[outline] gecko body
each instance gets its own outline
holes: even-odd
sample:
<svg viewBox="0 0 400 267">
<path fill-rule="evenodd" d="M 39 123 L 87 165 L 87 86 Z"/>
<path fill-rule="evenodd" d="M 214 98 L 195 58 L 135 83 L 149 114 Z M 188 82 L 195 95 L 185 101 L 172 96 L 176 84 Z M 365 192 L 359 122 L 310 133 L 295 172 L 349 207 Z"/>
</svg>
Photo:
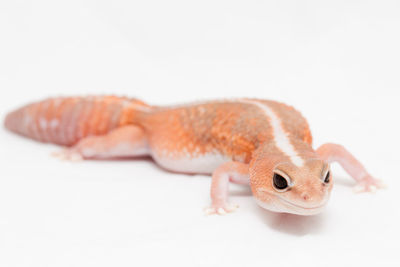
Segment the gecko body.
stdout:
<svg viewBox="0 0 400 267">
<path fill-rule="evenodd" d="M 271 211 L 308 215 L 316 214 L 322 211 L 329 198 L 333 183 L 329 163 L 338 162 L 358 182 L 358 191 L 370 191 L 382 187 L 382 183 L 371 176 L 357 159 L 342 146 L 334 144 L 326 144 L 314 150 L 312 146 L 312 137 L 307 121 L 297 110 L 285 104 L 269 100 L 245 99 L 214 101 L 167 107 L 151 106 L 139 100 L 112 96 L 84 97 L 54 98 L 27 105 L 8 114 L 5 121 L 5 126 L 12 131 L 39 141 L 62 145 L 68 147 L 57 155 L 69 159 L 113 158 L 120 157 L 150 156 L 162 167 L 173 172 L 211 174 L 211 193 L 212 205 L 205 212 L 223 214 L 232 211 L 237 207 L 228 203 L 228 184 L 231 182 L 250 186 L 255 199 L 260 206 Z"/>
</svg>

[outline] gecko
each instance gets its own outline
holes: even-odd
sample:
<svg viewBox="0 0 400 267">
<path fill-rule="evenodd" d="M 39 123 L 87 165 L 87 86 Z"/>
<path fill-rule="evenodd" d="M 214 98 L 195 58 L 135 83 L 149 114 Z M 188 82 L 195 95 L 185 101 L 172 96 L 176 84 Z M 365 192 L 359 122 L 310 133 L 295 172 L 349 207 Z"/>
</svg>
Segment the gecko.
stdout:
<svg viewBox="0 0 400 267">
<path fill-rule="evenodd" d="M 327 143 L 313 150 L 311 132 L 308 123 L 301 113 L 291 106 L 276 101 L 247 98 L 228 100 L 221 100 L 172 106 L 153 106 L 135 98 L 111 96 L 87 96 L 83 97 L 63 97 L 51 98 L 29 104 L 8 113 L 4 121 L 5 127 L 14 132 L 41 142 L 57 144 L 65 147 L 55 156 L 68 160 L 105 159 L 110 158 L 150 156 L 163 169 L 179 173 L 204 174 L 211 176 L 211 205 L 205 209 L 205 213 L 225 215 L 239 207 L 228 202 L 229 183 L 233 183 L 249 186 L 255 200 L 262 208 L 275 212 L 302 215 L 312 215 L 320 213 L 327 204 L 333 185 L 332 172 L 329 164 L 337 161 L 356 182 L 356 191 L 373 191 L 384 186 L 382 181 L 371 176 L 364 167 L 346 148 L 339 144 Z"/>
</svg>

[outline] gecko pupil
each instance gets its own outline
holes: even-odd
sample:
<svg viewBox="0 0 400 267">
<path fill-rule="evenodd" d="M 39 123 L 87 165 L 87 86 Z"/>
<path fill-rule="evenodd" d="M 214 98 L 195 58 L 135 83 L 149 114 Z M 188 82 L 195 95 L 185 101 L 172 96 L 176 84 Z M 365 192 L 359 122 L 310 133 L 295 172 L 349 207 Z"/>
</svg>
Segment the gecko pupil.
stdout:
<svg viewBox="0 0 400 267">
<path fill-rule="evenodd" d="M 325 183 L 329 183 L 330 181 L 330 171 L 328 171 L 324 180 Z"/>
<path fill-rule="evenodd" d="M 275 173 L 273 179 L 273 183 L 275 187 L 276 188 L 280 190 L 287 188 L 288 186 L 287 180 L 282 176 L 278 174 Z"/>
</svg>

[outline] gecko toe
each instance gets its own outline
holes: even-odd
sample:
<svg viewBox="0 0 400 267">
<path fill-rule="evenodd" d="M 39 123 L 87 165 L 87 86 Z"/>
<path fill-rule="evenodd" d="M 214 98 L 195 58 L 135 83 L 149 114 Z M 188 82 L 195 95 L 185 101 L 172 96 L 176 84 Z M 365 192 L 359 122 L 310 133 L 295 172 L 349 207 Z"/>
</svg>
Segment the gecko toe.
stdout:
<svg viewBox="0 0 400 267">
<path fill-rule="evenodd" d="M 386 187 L 382 181 L 369 176 L 362 180 L 354 187 L 354 191 L 355 193 L 368 192 L 374 193 L 377 192 L 378 189 L 382 189 Z"/>
<path fill-rule="evenodd" d="M 223 208 L 218 208 L 217 210 L 217 214 L 222 215 L 226 215 L 227 213 L 227 211 Z"/>
<path fill-rule="evenodd" d="M 51 154 L 52 156 L 64 161 L 73 161 L 75 162 L 84 160 L 81 154 L 75 151 L 69 149 L 65 149 L 60 151 L 54 152 Z"/>
<path fill-rule="evenodd" d="M 213 215 L 211 214 L 225 215 L 234 211 L 240 206 L 236 205 L 226 204 L 228 205 L 217 206 L 213 206 L 205 208 L 204 211 L 205 215 Z"/>
</svg>

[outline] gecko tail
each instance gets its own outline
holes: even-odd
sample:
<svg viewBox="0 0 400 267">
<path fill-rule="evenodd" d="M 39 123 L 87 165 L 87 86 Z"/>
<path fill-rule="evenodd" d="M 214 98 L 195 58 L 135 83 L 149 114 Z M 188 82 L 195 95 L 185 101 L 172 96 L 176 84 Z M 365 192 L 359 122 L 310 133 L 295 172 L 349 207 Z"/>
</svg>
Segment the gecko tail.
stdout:
<svg viewBox="0 0 400 267">
<path fill-rule="evenodd" d="M 94 97 L 70 97 L 52 98 L 26 105 L 11 112 L 7 115 L 4 121 L 4 127 L 17 134 L 42 142 L 68 146 L 73 145 L 82 139 L 88 136 L 103 135 L 116 128 L 129 124 L 134 124 L 140 120 L 141 115 L 149 112 L 153 108 L 139 100 L 130 98 L 111 96 L 98 96 Z"/>
</svg>

